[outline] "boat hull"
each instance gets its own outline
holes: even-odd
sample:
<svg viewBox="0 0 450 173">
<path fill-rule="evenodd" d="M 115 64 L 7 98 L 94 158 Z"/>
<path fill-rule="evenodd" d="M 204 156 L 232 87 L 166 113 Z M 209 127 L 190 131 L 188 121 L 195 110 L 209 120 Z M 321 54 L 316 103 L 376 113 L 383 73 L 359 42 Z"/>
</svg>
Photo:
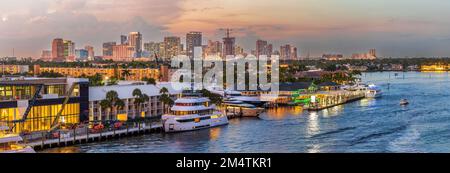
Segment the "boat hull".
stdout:
<svg viewBox="0 0 450 173">
<path fill-rule="evenodd" d="M 198 130 L 226 125 L 228 124 L 228 120 L 227 116 L 223 115 L 219 117 L 215 118 L 211 118 L 205 119 L 209 116 L 196 116 L 184 117 L 181 123 L 179 119 L 178 118 L 180 117 L 169 116 L 163 117 L 163 127 L 165 132 L 171 133 L 178 132 L 182 132 Z M 195 121 L 195 119 L 203 119 L 199 121 Z M 188 121 L 186 120 L 191 120 L 189 119 L 194 119 L 194 121 Z M 208 117 L 212 117 L 214 116 L 210 116 Z"/>
</svg>

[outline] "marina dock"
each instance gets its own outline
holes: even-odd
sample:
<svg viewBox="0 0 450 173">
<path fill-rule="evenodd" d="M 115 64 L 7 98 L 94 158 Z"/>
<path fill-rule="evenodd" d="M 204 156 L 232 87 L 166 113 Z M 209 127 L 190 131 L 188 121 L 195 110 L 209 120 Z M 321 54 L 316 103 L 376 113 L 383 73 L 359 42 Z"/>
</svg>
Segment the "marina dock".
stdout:
<svg viewBox="0 0 450 173">
<path fill-rule="evenodd" d="M 310 96 L 315 98 L 315 101 L 305 105 L 304 107 L 306 110 L 313 111 L 317 111 L 325 109 L 343 104 L 359 100 L 365 98 L 365 92 L 361 91 L 335 91 L 333 92 L 329 92 L 325 94 L 318 94 L 312 95 Z"/>
<path fill-rule="evenodd" d="M 74 133 L 70 133 L 69 135 L 59 135 L 59 138 L 53 139 L 47 139 L 43 137 L 39 140 L 27 141 L 25 138 L 25 144 L 32 147 L 36 150 L 41 150 L 51 148 L 67 146 L 95 142 L 111 140 L 116 139 L 123 137 L 133 136 L 152 133 L 162 132 L 162 127 L 163 129 L 162 123 L 154 123 L 150 124 L 140 123 L 136 126 L 123 128 L 124 129 L 117 129 L 96 133 L 90 133 L 86 127 L 86 133 L 82 134 L 78 134 L 74 129 Z"/>
</svg>

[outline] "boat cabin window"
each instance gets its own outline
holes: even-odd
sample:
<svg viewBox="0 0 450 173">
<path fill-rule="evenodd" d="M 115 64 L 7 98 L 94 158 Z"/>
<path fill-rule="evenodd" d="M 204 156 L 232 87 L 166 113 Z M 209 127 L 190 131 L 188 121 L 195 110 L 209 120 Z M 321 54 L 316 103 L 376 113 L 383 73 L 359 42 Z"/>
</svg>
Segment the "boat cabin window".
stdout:
<svg viewBox="0 0 450 173">
<path fill-rule="evenodd" d="M 209 106 L 209 102 L 202 102 L 204 103 L 200 102 L 198 103 L 177 103 L 174 105 L 179 106 L 202 106 L 202 105 L 207 107 Z"/>
<path fill-rule="evenodd" d="M 210 110 L 206 110 L 194 111 L 171 111 L 171 114 L 174 115 L 180 116 L 185 115 L 191 115 L 195 114 L 202 115 L 212 114 L 213 112 L 213 111 L 211 108 Z"/>
</svg>

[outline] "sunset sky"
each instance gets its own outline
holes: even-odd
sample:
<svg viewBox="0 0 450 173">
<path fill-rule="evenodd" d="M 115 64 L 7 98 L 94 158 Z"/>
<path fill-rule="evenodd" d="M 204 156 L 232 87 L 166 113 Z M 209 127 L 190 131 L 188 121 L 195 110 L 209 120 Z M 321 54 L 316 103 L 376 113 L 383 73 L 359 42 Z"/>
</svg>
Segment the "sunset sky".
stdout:
<svg viewBox="0 0 450 173">
<path fill-rule="evenodd" d="M 144 41 L 162 41 L 163 37 L 173 35 L 184 37 L 187 31 L 203 31 L 205 44 L 208 39 L 218 40 L 225 34 L 221 28 L 233 28 L 233 33 L 237 38 L 237 43 L 241 45 L 248 51 L 254 48 L 256 39 L 264 39 L 274 43 L 277 48 L 282 44 L 290 43 L 298 47 L 300 55 L 305 56 L 309 51 L 312 56 L 319 56 L 324 53 L 342 53 L 346 55 L 356 52 L 365 52 L 371 48 L 376 48 L 379 54 L 386 57 L 425 56 L 450 56 L 450 1 L 446 0 L 125 0 L 0 0 L 0 56 L 12 55 L 12 49 L 15 48 L 16 56 L 39 56 L 41 50 L 50 48 L 51 39 L 58 37 L 75 41 L 78 49 L 88 44 L 95 46 L 97 55 L 101 55 L 101 43 L 111 41 L 119 41 L 119 35 L 134 31 L 140 31 L 144 37 Z"/>
</svg>

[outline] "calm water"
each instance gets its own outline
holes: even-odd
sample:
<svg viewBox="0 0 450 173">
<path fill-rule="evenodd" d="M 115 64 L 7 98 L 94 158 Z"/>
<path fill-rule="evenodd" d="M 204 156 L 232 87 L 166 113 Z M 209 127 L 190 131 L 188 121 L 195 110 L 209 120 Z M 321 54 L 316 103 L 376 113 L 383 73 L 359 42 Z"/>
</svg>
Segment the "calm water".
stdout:
<svg viewBox="0 0 450 173">
<path fill-rule="evenodd" d="M 228 126 L 192 132 L 172 134 L 154 134 L 99 143 L 86 144 L 79 146 L 51 149 L 43 152 L 143 152 L 147 153 L 160 152 L 262 152 L 397 152 L 450 152 L 450 73 L 398 73 L 398 77 L 393 72 L 389 73 L 369 73 L 363 75 L 363 80 L 378 84 L 384 90 L 384 97 L 374 100 L 367 99 L 317 112 L 304 111 L 300 108 L 284 108 L 270 110 L 259 118 L 232 119 Z M 411 104 L 405 107 L 399 106 L 399 102 L 403 98 L 407 98 Z"/>
</svg>

